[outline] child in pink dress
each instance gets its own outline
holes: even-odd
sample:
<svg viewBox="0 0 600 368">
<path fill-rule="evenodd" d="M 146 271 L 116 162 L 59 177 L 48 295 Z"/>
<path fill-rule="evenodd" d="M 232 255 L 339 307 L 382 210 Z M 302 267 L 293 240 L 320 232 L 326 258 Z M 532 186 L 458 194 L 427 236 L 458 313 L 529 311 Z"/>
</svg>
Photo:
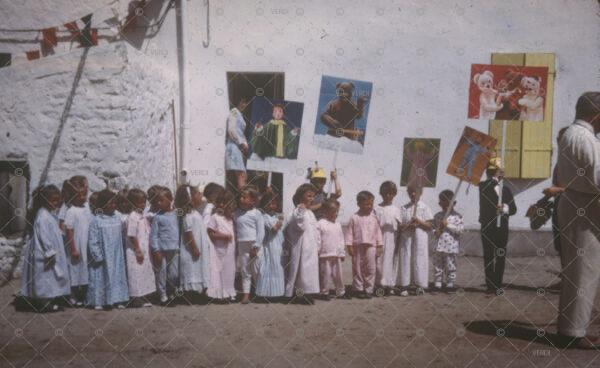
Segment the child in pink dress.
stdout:
<svg viewBox="0 0 600 368">
<path fill-rule="evenodd" d="M 329 300 L 330 285 L 332 281 L 335 286 L 336 296 L 340 297 L 344 296 L 345 292 L 344 284 L 342 278 L 342 263 L 345 257 L 344 236 L 341 224 L 336 221 L 339 209 L 339 203 L 335 200 L 330 199 L 324 202 L 321 207 L 324 217 L 317 222 L 317 235 L 319 250 L 319 259 L 320 281 L 321 295 L 324 300 Z"/>
<path fill-rule="evenodd" d="M 352 258 L 353 282 L 353 289 L 359 298 L 364 299 L 369 299 L 374 290 L 374 286 L 376 273 L 376 257 L 381 255 L 382 251 L 382 235 L 379 223 L 373 209 L 374 195 L 367 191 L 360 191 L 357 196 L 357 203 L 360 210 L 352 216 L 349 222 L 345 238 L 349 253 Z"/>
<path fill-rule="evenodd" d="M 235 301 L 236 293 L 234 285 L 236 266 L 236 260 L 235 233 L 234 229 L 233 216 L 235 209 L 235 200 L 233 195 L 228 191 L 222 191 L 215 200 L 215 211 L 210 217 L 207 224 L 207 231 L 212 243 L 212 248 L 210 254 L 210 277 L 209 286 L 206 292 L 208 297 L 215 299 L 224 300 Z"/>
</svg>

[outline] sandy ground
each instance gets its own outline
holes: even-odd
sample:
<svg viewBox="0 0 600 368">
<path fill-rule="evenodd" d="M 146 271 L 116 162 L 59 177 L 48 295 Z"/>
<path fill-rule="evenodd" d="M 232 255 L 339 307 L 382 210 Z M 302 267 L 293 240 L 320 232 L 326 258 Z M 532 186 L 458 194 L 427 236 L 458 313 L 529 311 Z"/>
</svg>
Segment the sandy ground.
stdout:
<svg viewBox="0 0 600 368">
<path fill-rule="evenodd" d="M 16 313 L 12 304 L 12 295 L 18 288 L 18 279 L 0 289 L 0 367 L 70 366 L 100 367 L 416 367 L 600 367 L 600 353 L 592 351 L 558 350 L 545 339 L 555 332 L 558 295 L 542 288 L 557 282 L 558 259 L 549 257 L 513 258 L 508 259 L 505 281 L 508 285 L 505 296 L 494 297 L 483 294 L 482 258 L 460 257 L 458 284 L 463 288 L 453 295 L 439 294 L 405 297 L 390 296 L 368 300 L 353 300 L 317 301 L 315 306 L 271 304 L 201 305 L 101 311 L 74 309 L 52 314 Z M 598 331 L 600 324 L 596 309 L 592 329 Z M 346 262 L 345 281 L 350 281 L 349 264 Z M 596 307 L 600 306 L 599 294 L 596 299 Z"/>
</svg>

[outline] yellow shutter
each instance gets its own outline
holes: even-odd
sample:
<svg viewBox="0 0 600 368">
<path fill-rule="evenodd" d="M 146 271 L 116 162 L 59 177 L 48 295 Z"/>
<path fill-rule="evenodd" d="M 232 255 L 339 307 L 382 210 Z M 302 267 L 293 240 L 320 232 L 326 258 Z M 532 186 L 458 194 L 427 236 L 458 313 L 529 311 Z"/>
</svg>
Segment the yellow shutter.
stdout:
<svg viewBox="0 0 600 368">
<path fill-rule="evenodd" d="M 555 55 L 550 53 L 528 53 L 525 57 L 525 66 L 547 66 L 549 71 L 545 97 L 546 101 L 543 122 L 523 121 L 521 163 L 521 177 L 529 179 L 542 178 L 547 178 L 551 176 L 552 140 L 552 130 L 553 100 L 555 69 Z"/>
<path fill-rule="evenodd" d="M 505 151 L 505 156 L 503 164 L 505 169 L 505 176 L 508 178 L 521 178 L 522 126 L 522 121 L 507 121 L 507 133 Z M 512 65 L 521 66 L 525 65 L 525 54 L 521 53 L 492 53 L 492 65 Z M 489 134 L 498 140 L 496 147 L 498 156 L 501 154 L 502 140 L 502 121 L 496 120 L 490 120 Z"/>
</svg>

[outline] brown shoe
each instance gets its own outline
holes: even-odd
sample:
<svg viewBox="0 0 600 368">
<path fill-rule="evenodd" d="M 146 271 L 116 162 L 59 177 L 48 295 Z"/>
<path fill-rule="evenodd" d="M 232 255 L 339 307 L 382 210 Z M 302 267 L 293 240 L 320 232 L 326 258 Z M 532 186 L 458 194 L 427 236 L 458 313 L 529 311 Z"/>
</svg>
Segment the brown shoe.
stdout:
<svg viewBox="0 0 600 368">
<path fill-rule="evenodd" d="M 250 294 L 246 293 L 248 294 L 243 294 L 243 297 L 240 303 L 243 304 L 249 304 L 250 302 Z"/>
</svg>

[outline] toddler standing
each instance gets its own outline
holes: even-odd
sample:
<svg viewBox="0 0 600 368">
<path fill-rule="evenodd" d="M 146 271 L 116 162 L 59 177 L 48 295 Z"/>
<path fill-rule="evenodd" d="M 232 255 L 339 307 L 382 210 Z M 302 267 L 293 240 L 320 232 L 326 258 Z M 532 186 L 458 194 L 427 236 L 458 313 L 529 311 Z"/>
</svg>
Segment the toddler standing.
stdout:
<svg viewBox="0 0 600 368">
<path fill-rule="evenodd" d="M 255 259 L 262 244 L 264 237 L 264 225 L 262 213 L 255 208 L 259 195 L 258 191 L 255 187 L 248 185 L 240 191 L 239 205 L 237 210 L 235 211 L 234 220 L 237 244 L 238 262 L 241 271 L 243 296 L 241 301 L 242 305 L 250 303 L 250 292 L 252 283 L 254 264 Z"/>
<path fill-rule="evenodd" d="M 373 293 L 376 273 L 376 257 L 382 253 L 382 235 L 379 223 L 373 211 L 373 206 L 374 198 L 373 194 L 367 191 L 360 191 L 357 196 L 357 203 L 359 210 L 350 219 L 345 236 L 345 241 L 348 247 L 348 252 L 352 258 L 353 282 L 353 289 L 359 298 L 371 298 L 371 294 Z"/>
<path fill-rule="evenodd" d="M 344 236 L 341 224 L 336 221 L 339 210 L 339 202 L 333 199 L 329 199 L 322 203 L 321 210 L 324 217 L 317 222 L 318 236 L 320 281 L 321 295 L 325 300 L 329 300 L 329 287 L 332 281 L 335 286 L 336 297 L 342 297 L 345 293 L 345 289 L 342 277 L 342 263 L 345 257 L 345 251 Z"/>
<path fill-rule="evenodd" d="M 430 208 L 420 200 L 422 193 L 422 188 L 414 186 L 408 186 L 407 190 L 410 200 L 410 202 L 401 207 L 402 215 L 402 219 L 400 227 L 401 232 L 400 253 L 400 285 L 402 289 L 400 296 L 408 296 L 408 288 L 412 281 L 417 287 L 417 294 L 423 294 L 428 285 L 429 262 L 428 255 L 428 232 L 432 229 L 431 222 L 433 218 Z"/>
<path fill-rule="evenodd" d="M 152 219 L 150 237 L 150 248 L 153 253 L 155 259 L 156 275 L 156 284 L 160 299 L 161 304 L 166 305 L 174 305 L 168 301 L 173 300 L 175 292 L 179 285 L 179 246 L 180 244 L 178 222 L 176 214 L 172 207 L 172 203 L 173 199 L 171 191 L 167 188 L 161 187 L 156 194 L 156 204 L 158 211 Z"/>
<path fill-rule="evenodd" d="M 313 304 L 314 302 L 311 294 L 320 294 L 318 261 L 317 222 L 314 214 L 310 209 L 315 196 L 317 192 L 317 188 L 313 184 L 301 184 L 297 189 L 293 197 L 293 202 L 296 207 L 292 213 L 285 231 L 285 237 L 288 244 L 290 253 L 286 279 L 285 296 L 290 298 L 295 295 L 300 303 Z"/>
<path fill-rule="evenodd" d="M 439 204 L 442 210 L 434 216 L 435 239 L 433 260 L 434 272 L 434 288 L 441 289 L 444 281 L 447 291 L 452 292 L 454 291 L 456 276 L 457 254 L 459 253 L 460 235 L 464 230 L 464 225 L 462 216 L 453 209 L 456 202 L 451 203 L 455 194 L 450 190 L 444 190 L 439 195 Z M 452 207 L 448 217 L 444 218 L 447 210 L 451 205 Z"/>
<path fill-rule="evenodd" d="M 285 290 L 285 285 L 283 255 L 284 236 L 283 231 L 284 225 L 283 218 L 279 212 L 279 206 L 278 197 L 272 192 L 267 192 L 261 197 L 260 206 L 263 212 L 263 220 L 265 228 L 265 236 L 263 242 L 263 246 L 259 254 L 258 265 L 259 263 L 255 294 L 258 296 L 265 297 L 283 297 Z"/>
<path fill-rule="evenodd" d="M 233 220 L 235 208 L 235 203 L 233 195 L 228 191 L 222 190 L 215 200 L 215 210 L 209 219 L 207 226 L 207 231 L 212 243 L 212 248 L 210 252 L 210 276 L 209 287 L 206 294 L 211 298 L 223 300 L 235 301 L 236 293 L 234 285 L 236 268 L 235 250 L 235 234 Z"/>
<path fill-rule="evenodd" d="M 139 189 L 134 188 L 129 191 L 127 195 L 127 199 L 131 204 L 133 209 L 127 217 L 126 240 L 126 254 L 129 294 L 133 299 L 130 305 L 134 307 L 150 307 L 152 304 L 147 300 L 148 295 L 156 291 L 155 277 L 150 256 L 149 242 L 150 230 L 150 223 L 147 217 L 143 213 L 146 206 L 146 193 Z"/>
<path fill-rule="evenodd" d="M 94 217 L 89 226 L 89 239 L 88 243 L 89 261 L 89 282 L 86 300 L 86 304 L 96 309 L 109 308 L 116 304 L 119 308 L 124 308 L 123 303 L 127 302 L 129 298 L 125 260 L 122 238 L 122 225 L 121 220 L 116 214 L 116 193 L 106 189 L 99 192 L 96 204 L 101 212 Z"/>
<path fill-rule="evenodd" d="M 383 240 L 383 251 L 381 256 L 377 258 L 377 268 L 375 284 L 378 288 L 382 287 L 385 294 L 389 294 L 396 283 L 398 277 L 399 257 L 397 242 L 397 232 L 398 226 L 402 218 L 400 209 L 392 203 L 397 193 L 397 186 L 391 181 L 386 181 L 380 185 L 380 194 L 382 198 L 382 202 L 374 209 L 381 228 Z"/>
<path fill-rule="evenodd" d="M 24 252 L 24 258 L 23 273 L 21 281 L 21 295 L 31 299 L 38 312 L 52 312 L 61 310 L 54 299 L 70 294 L 69 273 L 63 240 L 57 219 L 54 213 L 61 204 L 61 193 L 55 185 L 47 185 L 34 190 L 32 197 L 32 206 L 27 215 L 27 230 L 28 242 Z"/>
<path fill-rule="evenodd" d="M 85 301 L 87 284 L 89 280 L 88 269 L 88 247 L 89 225 L 94 217 L 87 204 L 87 181 L 85 177 L 77 176 L 70 179 L 70 184 L 73 190 L 73 196 L 70 202 L 71 206 L 67 210 L 64 221 L 65 231 L 67 242 L 67 250 L 70 279 L 72 292 L 71 293 L 70 304 L 77 307 L 82 307 Z"/>
<path fill-rule="evenodd" d="M 175 202 L 179 218 L 179 229 L 181 236 L 180 259 L 180 267 L 179 271 L 181 288 L 185 291 L 190 292 L 202 293 L 209 286 L 210 270 L 209 266 L 210 254 L 210 243 L 204 221 L 200 213 L 196 209 L 201 204 L 202 198 L 202 192 L 195 186 L 184 184 L 179 187 L 176 193 Z"/>
</svg>

